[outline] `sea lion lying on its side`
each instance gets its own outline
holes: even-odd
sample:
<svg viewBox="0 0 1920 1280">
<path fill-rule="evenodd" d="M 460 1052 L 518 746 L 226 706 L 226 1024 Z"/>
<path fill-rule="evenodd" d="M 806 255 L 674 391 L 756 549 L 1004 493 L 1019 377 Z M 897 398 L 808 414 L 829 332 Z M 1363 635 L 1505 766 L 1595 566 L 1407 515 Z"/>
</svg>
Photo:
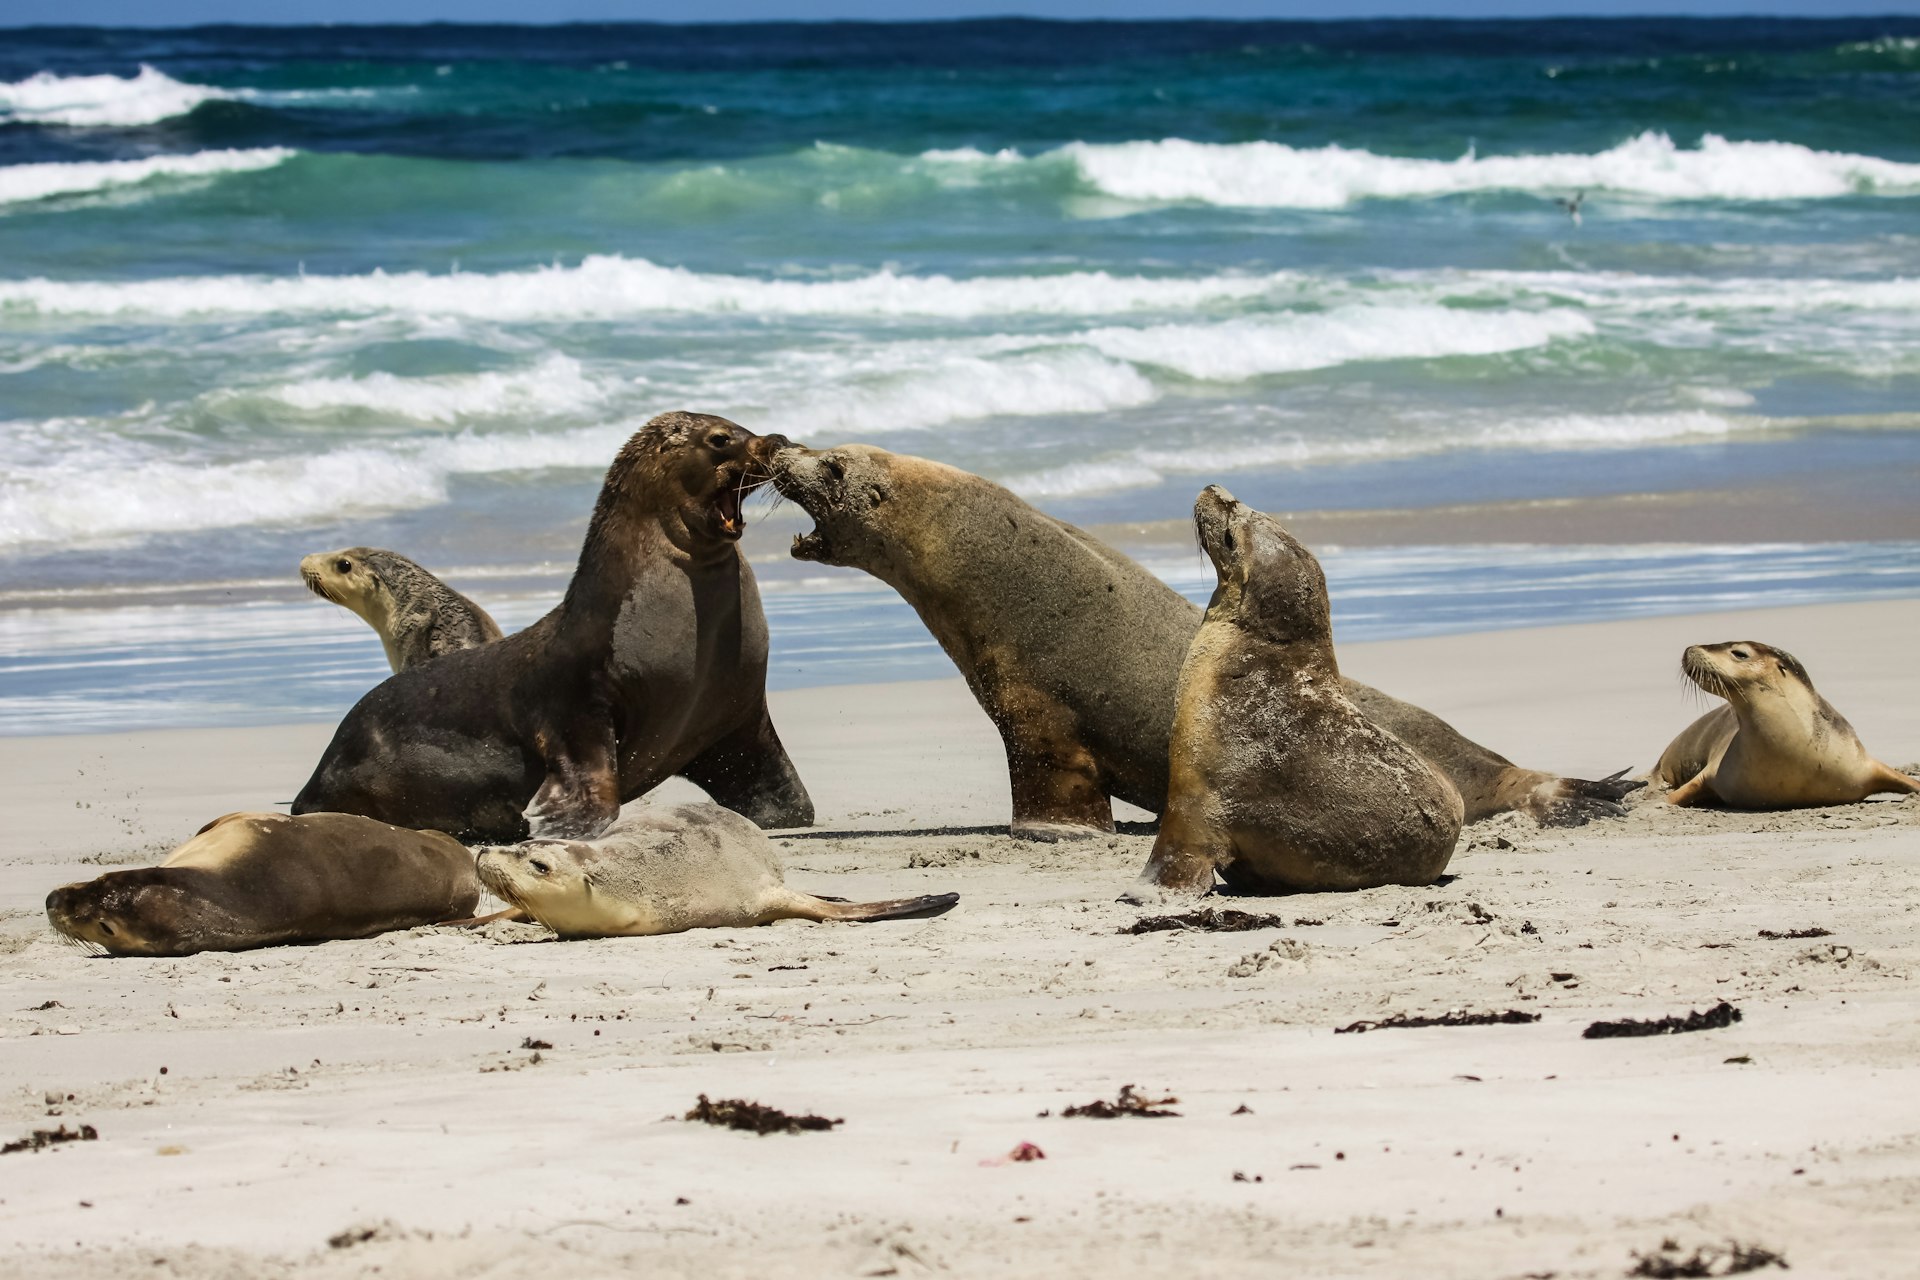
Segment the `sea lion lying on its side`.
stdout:
<svg viewBox="0 0 1920 1280">
<path fill-rule="evenodd" d="M 759 828 L 736 813 L 707 803 L 631 809 L 595 840 L 541 840 L 478 850 L 478 875 L 488 889 L 565 938 L 658 935 L 698 928 L 755 926 L 782 919 L 865 921 L 938 915 L 959 901 L 952 893 L 860 904 L 820 898 L 787 888 L 773 844 Z"/>
<path fill-rule="evenodd" d="M 1158 814 L 1167 797 L 1169 740 L 1179 673 L 1203 612 L 1126 555 L 1035 508 L 995 483 L 944 464 L 857 444 L 824 450 L 790 446 L 773 455 L 774 486 L 812 515 L 817 528 L 794 539 L 794 558 L 863 569 L 891 585 L 910 603 L 954 662 L 1004 739 L 1012 791 L 1012 835 L 1038 840 L 1112 831 L 1110 795 Z M 1590 782 L 1523 768 L 1465 738 L 1439 717 L 1356 681 L 1344 680 L 1347 695 L 1366 715 L 1438 767 L 1461 795 L 1469 823 L 1510 809 L 1527 812 L 1546 825 L 1580 825 L 1594 817 L 1623 815 L 1622 797 L 1643 783 L 1613 778 Z"/>
<path fill-rule="evenodd" d="M 1743 809 L 1810 807 L 1857 802 L 1877 792 L 1917 792 L 1920 783 L 1875 759 L 1866 750 L 1849 722 L 1815 689 L 1804 666 L 1788 652 L 1750 641 L 1691 646 L 1683 652 L 1681 672 L 1703 690 L 1727 701 L 1695 721 L 1666 748 L 1654 770 L 1654 779 L 1671 788 L 1666 803 L 1677 805 L 1720 804 Z"/>
<path fill-rule="evenodd" d="M 294 817 L 273 813 L 233 813 L 214 820 L 155 867 L 120 870 L 51 891 L 45 903 L 50 924 L 65 937 L 113 955 L 173 956 L 362 937 L 470 916 L 480 894 L 471 852 L 446 834 L 400 828 L 353 814 L 323 813 Z"/>
<path fill-rule="evenodd" d="M 301 576 L 312 592 L 361 616 L 381 639 L 391 670 L 396 672 L 441 654 L 476 647 L 502 638 L 502 631 L 485 610 L 410 559 L 385 549 L 359 547 L 307 555 L 300 563 Z"/>
<path fill-rule="evenodd" d="M 1216 567 L 1218 585 L 1182 668 L 1172 729 L 1169 793 L 1155 845 L 1140 882 L 1167 891 L 1206 894 L 1217 870 L 1235 889 L 1275 891 L 1350 890 L 1392 884 L 1428 885 L 1445 869 L 1457 843 L 1464 809 L 1455 787 L 1415 751 L 1367 717 L 1347 695 L 1338 674 L 1325 579 L 1315 557 L 1270 516 L 1247 507 L 1217 484 L 1201 492 L 1194 509 L 1200 541 Z"/>
</svg>

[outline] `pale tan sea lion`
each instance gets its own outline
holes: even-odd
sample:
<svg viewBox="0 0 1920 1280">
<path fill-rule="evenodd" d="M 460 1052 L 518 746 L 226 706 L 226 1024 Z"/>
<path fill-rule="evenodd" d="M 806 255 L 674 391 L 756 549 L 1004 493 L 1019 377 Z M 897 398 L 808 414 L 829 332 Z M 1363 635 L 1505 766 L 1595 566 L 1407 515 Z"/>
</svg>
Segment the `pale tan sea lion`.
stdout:
<svg viewBox="0 0 1920 1280">
<path fill-rule="evenodd" d="M 1917 792 L 1920 784 L 1869 755 L 1849 722 L 1815 689 L 1805 667 L 1788 652 L 1750 641 L 1687 647 L 1682 656 L 1682 674 L 1706 692 L 1726 699 L 1726 703 L 1696 720 L 1665 749 L 1654 771 L 1655 780 L 1671 788 L 1666 801 L 1674 805 L 1719 804 L 1742 809 L 1809 807 L 1857 802 L 1877 792 Z"/>
<path fill-rule="evenodd" d="M 500 640 L 503 632 L 485 610 L 410 559 L 385 549 L 357 547 L 308 555 L 300 563 L 301 576 L 312 592 L 359 615 L 381 638 L 392 672 L 443 654 Z"/>
<path fill-rule="evenodd" d="M 440 829 L 471 843 L 506 843 L 532 836 L 592 837 L 612 823 L 621 805 L 676 775 L 688 778 L 712 798 L 766 826 L 810 826 L 813 805 L 774 728 L 766 703 L 767 627 L 752 570 L 739 550 L 745 497 L 766 478 L 767 460 L 785 437 L 760 437 L 718 416 L 678 412 L 658 416 L 628 439 L 608 470 L 564 598 L 548 615 L 509 637 L 406 668 L 369 691 L 349 712 L 293 805 L 293 812 L 350 811 L 411 827 Z"/>
<path fill-rule="evenodd" d="M 1113 829 L 1110 796 L 1158 814 L 1167 798 L 1169 741 L 1178 675 L 1203 612 L 1142 566 L 1076 527 L 1045 514 L 998 484 L 944 464 L 860 444 L 824 450 L 790 446 L 773 455 L 775 487 L 813 516 L 816 528 L 794 539 L 794 558 L 863 569 L 897 589 L 932 632 L 1002 736 L 1011 786 L 1013 836 L 1034 839 L 1082 837 Z M 1468 822 L 1517 809 L 1548 825 L 1579 825 L 1595 817 L 1624 815 L 1623 796 L 1642 784 L 1617 777 L 1591 782 L 1524 768 L 1464 737 L 1434 714 L 1349 679 L 1346 694 L 1373 720 L 1415 749 L 1448 777 L 1463 798 Z"/>
<path fill-rule="evenodd" d="M 327 813 L 296 817 L 273 813 L 233 813 L 214 820 L 155 867 L 122 870 L 53 890 L 45 903 L 50 923 L 64 936 L 114 955 L 173 956 L 370 936 L 470 916 L 480 893 L 471 852 L 446 834 L 400 828 L 355 815 Z"/>
<path fill-rule="evenodd" d="M 1247 507 L 1217 484 L 1201 492 L 1194 510 L 1200 541 L 1217 569 L 1217 587 L 1183 665 L 1171 734 L 1169 795 L 1153 850 L 1140 884 L 1174 892 L 1207 893 L 1217 870 L 1234 888 L 1269 891 L 1339 891 L 1393 884 L 1428 885 L 1445 869 L 1457 842 L 1465 808 L 1454 785 L 1414 750 L 1374 722 L 1347 696 L 1338 673 L 1325 580 L 1316 558 L 1272 517 Z"/>
<path fill-rule="evenodd" d="M 755 926 L 782 919 L 865 921 L 933 915 L 949 910 L 959 899 L 953 893 L 858 904 L 819 898 L 786 887 L 778 854 L 764 833 L 744 817 L 716 805 L 693 803 L 629 808 L 603 836 L 593 840 L 540 840 L 478 850 L 478 873 L 486 888 L 565 938 L 658 935 L 698 928 Z"/>
</svg>

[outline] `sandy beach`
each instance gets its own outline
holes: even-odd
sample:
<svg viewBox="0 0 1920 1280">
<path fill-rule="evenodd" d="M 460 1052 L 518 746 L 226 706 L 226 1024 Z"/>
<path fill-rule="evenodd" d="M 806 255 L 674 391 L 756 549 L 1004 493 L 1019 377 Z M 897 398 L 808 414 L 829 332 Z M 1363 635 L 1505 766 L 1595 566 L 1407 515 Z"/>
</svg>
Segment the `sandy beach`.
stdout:
<svg viewBox="0 0 1920 1280">
<path fill-rule="evenodd" d="M 1725 814 L 1638 803 L 1626 820 L 1555 832 L 1510 817 L 1469 828 L 1441 885 L 1215 903 L 1281 918 L 1248 933 L 1124 932 L 1142 913 L 1115 902 L 1151 845 L 1143 825 L 1094 843 L 1037 847 L 1007 840 L 999 744 L 962 685 L 951 680 L 777 693 L 774 715 L 822 810 L 819 828 L 780 837 L 793 884 L 857 899 L 954 889 L 962 905 L 937 920 L 696 932 L 673 937 L 560 944 L 517 924 L 175 960 L 89 959 L 53 939 L 38 905 L 51 885 L 151 858 L 216 813 L 288 799 L 327 736 L 326 725 L 0 740 L 0 792 L 12 825 L 0 866 L 0 1064 L 7 1138 L 88 1124 L 98 1139 L 0 1156 L 0 1271 L 16 1276 L 401 1276 L 669 1275 L 1236 1275 L 1623 1276 L 1640 1252 L 1740 1242 L 1781 1253 L 1799 1276 L 1905 1277 L 1920 1246 L 1920 1015 L 1912 918 L 1920 888 L 1920 805 L 1910 799 L 1785 814 Z M 1793 649 L 1879 757 L 1905 767 L 1920 759 L 1920 683 L 1909 657 L 1920 601 L 1639 620 L 1343 647 L 1345 670 L 1426 705 L 1517 760 L 1577 774 L 1644 766 L 1705 703 L 1682 689 L 1674 665 L 1683 644 L 1743 636 Z M 845 1120 L 831 1131 L 757 1136 L 680 1120 L 702 1093 Z M 1726 1000 L 1744 1016 L 1730 1028 L 1654 1039 L 1583 1039 L 1593 1020 L 1685 1015 Z M 1356 1021 L 1457 1010 L 1538 1013 L 1533 1024 L 1335 1032 Z M 1064 1118 L 1060 1112 L 1132 1084 L 1178 1117 Z M 1026 1141 L 1046 1159 L 1007 1160 Z"/>
</svg>

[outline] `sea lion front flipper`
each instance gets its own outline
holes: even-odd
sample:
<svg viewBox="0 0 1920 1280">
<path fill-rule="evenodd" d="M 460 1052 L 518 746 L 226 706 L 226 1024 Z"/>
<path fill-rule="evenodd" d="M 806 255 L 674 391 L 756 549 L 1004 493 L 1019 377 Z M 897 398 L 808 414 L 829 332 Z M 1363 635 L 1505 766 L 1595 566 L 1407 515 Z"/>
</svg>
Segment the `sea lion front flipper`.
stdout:
<svg viewBox="0 0 1920 1280">
<path fill-rule="evenodd" d="M 547 768 L 547 776 L 523 812 L 532 839 L 594 839 L 615 821 L 620 811 L 619 778 L 610 726 L 593 744 L 571 754 L 565 745 L 539 737 Z"/>
<path fill-rule="evenodd" d="M 762 828 L 809 827 L 814 823 L 814 806 L 773 725 L 763 701 L 756 715 L 690 760 L 680 775 L 704 789 L 713 801 L 744 816 Z"/>
<path fill-rule="evenodd" d="M 1054 697 L 1030 686 L 1004 684 L 994 690 L 992 717 L 1000 730 L 1008 766 L 1012 813 L 1009 834 L 1016 839 L 1043 842 L 1086 839 L 1114 832 L 1111 801 L 1097 761 L 1081 740 L 1074 715 Z"/>
<path fill-rule="evenodd" d="M 1704 771 L 1668 793 L 1665 802 L 1670 805 L 1681 806 L 1692 806 L 1714 797 L 1705 780 L 1706 776 Z"/>
</svg>

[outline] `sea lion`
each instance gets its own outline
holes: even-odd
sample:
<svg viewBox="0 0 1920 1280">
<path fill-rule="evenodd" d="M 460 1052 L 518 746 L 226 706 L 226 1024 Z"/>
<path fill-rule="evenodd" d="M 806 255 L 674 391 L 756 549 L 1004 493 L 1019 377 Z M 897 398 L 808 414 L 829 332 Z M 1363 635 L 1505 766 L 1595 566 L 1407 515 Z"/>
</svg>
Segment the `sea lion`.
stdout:
<svg viewBox="0 0 1920 1280">
<path fill-rule="evenodd" d="M 448 652 L 475 647 L 502 638 L 502 630 L 481 607 L 408 558 L 384 549 L 357 547 L 305 556 L 300 563 L 301 578 L 316 595 L 349 609 L 368 623 L 380 638 L 393 672 Z"/>
<path fill-rule="evenodd" d="M 212 821 L 155 867 L 120 870 L 51 891 L 45 902 L 50 924 L 65 937 L 112 955 L 173 956 L 362 937 L 470 916 L 479 897 L 472 852 L 442 832 L 409 830 L 351 814 L 319 813 L 295 818 L 275 813 L 232 813 Z"/>
<path fill-rule="evenodd" d="M 959 899 L 951 893 L 859 904 L 816 897 L 785 887 L 778 855 L 764 832 L 738 814 L 711 804 L 630 807 L 602 836 L 593 840 L 541 840 L 478 850 L 478 875 L 488 889 L 565 938 L 670 934 L 696 928 L 756 926 L 784 919 L 863 921 L 935 915 L 950 909 Z"/>
<path fill-rule="evenodd" d="M 1815 689 L 1806 668 L 1791 653 L 1761 643 L 1748 641 L 1689 646 L 1683 653 L 1680 670 L 1692 683 L 1727 702 L 1697 719 L 1666 748 L 1654 770 L 1654 779 L 1671 788 L 1666 803 L 1677 805 L 1719 804 L 1742 809 L 1809 807 L 1857 802 L 1878 791 L 1916 793 L 1920 784 L 1869 755 L 1849 722 Z"/>
<path fill-rule="evenodd" d="M 1465 808 L 1455 787 L 1419 754 L 1371 720 L 1347 696 L 1339 678 L 1325 579 L 1316 558 L 1273 518 L 1240 503 L 1219 485 L 1201 491 L 1194 510 L 1200 541 L 1215 567 L 1219 582 L 1181 670 L 1171 735 L 1169 792 L 1155 844 L 1140 883 L 1175 892 L 1208 893 L 1217 869 L 1234 888 L 1273 891 L 1341 891 L 1392 884 L 1428 885 L 1445 869 L 1458 839 Z"/>
<path fill-rule="evenodd" d="M 592 837 L 614 821 L 620 805 L 675 775 L 687 777 L 717 801 L 765 826 L 810 826 L 813 806 L 773 727 L 766 704 L 767 629 L 751 569 L 738 550 L 745 496 L 765 479 L 765 460 L 785 438 L 756 436 L 726 419 L 673 412 L 652 420 L 628 440 L 610 467 L 586 533 L 577 569 L 559 606 L 514 636 L 403 669 L 372 690 L 345 716 L 292 812 L 343 811 L 448 832 L 470 843 L 508 843 L 535 836 Z"/>
<path fill-rule="evenodd" d="M 1169 739 L 1179 673 L 1203 612 L 1136 562 L 1073 526 L 1044 514 L 996 483 L 940 463 L 857 444 L 818 451 L 795 445 L 774 455 L 775 487 L 812 515 L 816 528 L 793 539 L 794 558 L 863 569 L 891 585 L 910 603 L 954 662 L 1004 740 L 1012 791 L 1012 835 L 1032 839 L 1056 839 L 1112 830 L 1111 796 L 1158 814 L 1167 796 Z M 1373 720 L 1420 753 L 1450 779 L 1464 800 L 1468 822 L 1517 808 L 1548 825 L 1572 825 L 1625 812 L 1619 799 L 1640 784 L 1615 778 L 1593 782 L 1522 768 L 1459 734 L 1438 716 L 1348 679 L 1346 693 Z"/>
</svg>

